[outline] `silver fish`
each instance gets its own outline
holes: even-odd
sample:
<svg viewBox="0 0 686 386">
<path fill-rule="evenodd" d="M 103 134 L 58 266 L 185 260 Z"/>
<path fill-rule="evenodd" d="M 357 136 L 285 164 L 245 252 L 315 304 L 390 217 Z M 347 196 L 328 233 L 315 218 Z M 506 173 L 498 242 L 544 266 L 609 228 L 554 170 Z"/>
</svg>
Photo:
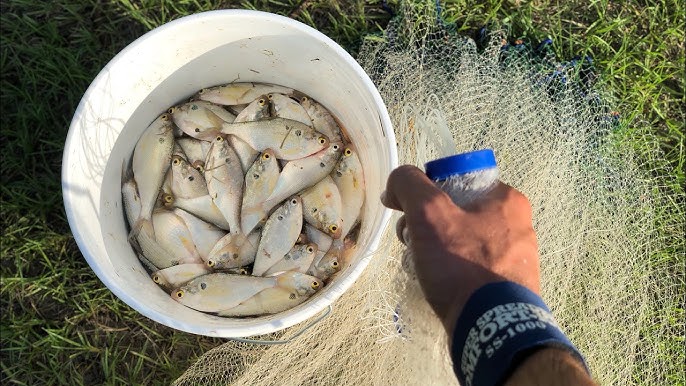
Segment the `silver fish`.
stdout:
<svg viewBox="0 0 686 386">
<path fill-rule="evenodd" d="M 268 288 L 276 287 L 278 283 L 277 278 L 271 277 L 267 278 L 223 273 L 214 273 L 198 277 L 190 281 L 185 285 L 171 292 L 172 298 L 182 304 L 199 311 L 210 312 L 218 312 L 232 308 L 252 297 L 256 294 Z"/>
<path fill-rule="evenodd" d="M 200 256 L 204 260 L 208 260 L 210 252 L 216 243 L 226 235 L 226 232 L 211 224 L 202 220 L 191 214 L 181 209 L 177 208 L 172 212 L 183 220 L 187 227 L 191 235 L 194 244 Z"/>
<path fill-rule="evenodd" d="M 178 216 L 172 212 L 165 210 L 156 210 L 152 216 L 152 222 L 155 232 L 155 239 L 163 249 L 167 251 L 173 256 L 177 258 L 179 263 L 201 263 L 203 262 L 197 249 L 196 248 L 191 235 L 184 221 Z M 155 265 L 161 268 L 167 268 L 160 266 L 153 261 Z"/>
<path fill-rule="evenodd" d="M 333 274 L 339 271 L 341 267 L 340 258 L 340 253 L 337 253 L 337 251 L 329 251 L 322 256 L 317 262 L 313 262 L 307 271 L 306 270 L 307 274 L 318 278 L 322 280 L 326 280 L 330 278 Z"/>
<path fill-rule="evenodd" d="M 356 151 L 349 145 L 344 148 L 342 156 L 331 175 L 340 193 L 344 207 L 342 214 L 342 228 L 341 237 L 345 238 L 355 224 L 360 215 L 361 209 L 363 205 L 365 196 L 365 183 L 362 166 Z"/>
<path fill-rule="evenodd" d="M 225 134 L 235 135 L 247 143 L 255 150 L 262 151 L 271 148 L 279 159 L 292 160 L 309 156 L 327 147 L 330 142 L 327 137 L 301 122 L 280 118 L 272 118 L 259 121 L 224 124 L 221 131 Z"/>
<path fill-rule="evenodd" d="M 141 203 L 136 182 L 130 169 L 125 164 L 122 169 L 122 201 L 127 221 L 130 225 L 134 224 L 140 215 Z"/>
<path fill-rule="evenodd" d="M 231 269 L 246 266 L 254 262 L 260 238 L 260 232 L 253 232 L 246 237 L 242 235 L 238 235 L 228 234 L 216 243 L 209 254 L 207 261 L 207 265 L 214 269 Z"/>
<path fill-rule="evenodd" d="M 285 255 L 277 262 L 268 269 L 264 274 L 264 276 L 268 276 L 276 274 L 280 272 L 289 271 L 294 271 L 304 273 L 308 270 L 318 251 L 316 243 L 310 243 L 308 244 L 297 244 Z"/>
<path fill-rule="evenodd" d="M 154 207 L 157 201 L 159 191 L 169 166 L 174 143 L 173 131 L 170 116 L 162 113 L 155 121 L 150 124 L 136 144 L 133 155 L 132 168 L 138 187 L 138 191 L 141 201 L 141 210 L 137 220 L 132 225 L 131 240 L 140 230 L 144 221 L 150 221 Z"/>
<path fill-rule="evenodd" d="M 239 123 L 244 122 L 255 121 L 270 117 L 269 112 L 271 105 L 266 95 L 262 95 L 252 102 L 236 116 L 234 123 Z M 243 140 L 235 136 L 231 135 L 229 138 L 229 142 L 239 156 L 244 173 L 245 173 L 260 153 L 256 150 Z"/>
<path fill-rule="evenodd" d="M 331 142 L 342 142 L 343 140 L 340 128 L 335 120 L 328 110 L 320 104 L 306 96 L 301 96 L 299 101 L 308 114 L 311 119 L 314 128 L 328 137 Z"/>
<path fill-rule="evenodd" d="M 342 149 L 342 143 L 332 143 L 329 147 L 311 156 L 304 158 L 288 162 L 279 175 L 276 185 L 269 198 L 259 205 L 255 205 L 247 208 L 243 208 L 244 213 L 264 217 L 274 207 L 288 197 L 301 191 L 317 183 L 332 171 L 340 156 Z"/>
<path fill-rule="evenodd" d="M 233 122 L 235 116 L 221 107 L 205 101 L 192 101 L 179 106 L 170 108 L 169 111 L 172 114 L 174 122 L 183 132 L 194 138 L 211 141 L 220 131 L 223 124 Z"/>
<path fill-rule="evenodd" d="M 316 184 L 302 192 L 304 220 L 318 229 L 326 233 L 335 239 L 341 237 L 342 227 L 342 218 L 343 206 L 338 188 L 330 176 L 326 176 Z"/>
<path fill-rule="evenodd" d="M 171 164 L 172 177 L 171 182 L 171 193 L 174 197 L 183 198 L 194 198 L 209 194 L 205 180 L 203 176 L 198 170 L 194 168 L 183 158 L 179 156 L 173 156 Z"/>
<path fill-rule="evenodd" d="M 236 116 L 234 123 L 246 122 L 251 121 L 255 121 L 271 117 L 270 116 L 270 108 L 271 104 L 269 99 L 268 99 L 267 95 L 261 95 L 249 104 L 248 104 L 246 108 L 241 111 L 241 113 Z"/>
<path fill-rule="evenodd" d="M 213 142 L 208 155 L 205 168 L 205 178 L 210 196 L 229 224 L 229 231 L 233 234 L 240 234 L 240 214 L 243 191 L 244 177 L 238 156 L 223 136 L 218 135 Z"/>
<path fill-rule="evenodd" d="M 237 137 L 232 135 L 228 135 L 228 140 L 231 146 L 234 150 L 238 156 L 240 161 L 242 171 L 246 173 L 248 169 L 252 164 L 260 153 L 244 141 Z"/>
<path fill-rule="evenodd" d="M 141 251 L 141 254 L 153 265 L 158 269 L 164 269 L 176 265 L 180 263 L 180 258 L 176 256 L 163 247 L 156 239 L 153 227 L 153 221 L 145 221 L 142 225 L 140 231 L 135 239 Z"/>
<path fill-rule="evenodd" d="M 164 206 L 168 208 L 180 208 L 190 213 L 207 222 L 211 223 L 224 230 L 229 230 L 229 223 L 228 223 L 219 209 L 214 203 L 212 199 L 209 195 L 193 198 L 192 199 L 176 198 L 170 194 L 164 194 L 162 198 L 164 203 Z"/>
<path fill-rule="evenodd" d="M 312 127 L 312 121 L 304 108 L 299 103 L 284 95 L 277 93 L 268 94 L 268 99 L 271 101 L 272 107 L 271 115 L 274 116 L 298 121 L 308 126 Z"/>
<path fill-rule="evenodd" d="M 285 202 L 273 212 L 264 225 L 253 268 L 253 275 L 260 276 L 263 274 L 292 248 L 296 241 L 301 231 L 303 222 L 302 205 L 302 199 L 298 196 L 293 196 Z"/>
<path fill-rule="evenodd" d="M 208 154 L 211 143 L 193 138 L 184 137 L 176 140 L 176 142 L 183 150 L 186 155 L 186 159 L 194 168 L 199 169 L 204 168 L 204 164 Z"/>
<path fill-rule="evenodd" d="M 197 277 L 209 274 L 211 270 L 203 264 L 183 264 L 177 265 L 153 272 L 151 277 L 155 283 L 169 290 L 182 286 L 191 280 Z"/>
<path fill-rule="evenodd" d="M 279 283 L 276 287 L 268 288 L 258 293 L 235 307 L 220 311 L 217 315 L 226 317 L 247 316 L 253 316 L 278 313 L 294 307 L 302 303 L 324 286 L 322 281 L 314 277 L 295 272 L 286 272 L 276 277 Z"/>
<path fill-rule="evenodd" d="M 333 242 L 333 238 L 309 224 L 305 224 L 304 227 L 307 238 L 318 246 L 318 252 L 311 264 L 308 274 L 319 277 L 320 279 L 324 279 L 318 272 L 317 268 L 321 261 L 330 249 Z M 336 265 L 338 264 L 336 259 Z"/>
<path fill-rule="evenodd" d="M 305 224 L 304 229 L 308 240 L 317 244 L 319 252 L 326 252 L 331 247 L 333 240 L 330 236 L 309 224 Z"/>
<path fill-rule="evenodd" d="M 246 174 L 244 193 L 241 208 L 249 208 L 257 206 L 266 200 L 274 189 L 279 176 L 279 169 L 278 162 L 272 150 L 268 149 L 251 165 Z M 241 228 L 243 232 L 250 232 L 263 218 L 262 213 L 256 212 L 248 212 L 242 209 L 241 214 Z"/>
<path fill-rule="evenodd" d="M 222 105 L 238 105 L 250 103 L 256 99 L 261 95 L 272 93 L 277 93 L 290 94 L 295 90 L 288 88 L 270 84 L 249 83 L 233 83 L 222 86 L 213 87 L 200 90 L 197 96 L 200 99 Z"/>
</svg>

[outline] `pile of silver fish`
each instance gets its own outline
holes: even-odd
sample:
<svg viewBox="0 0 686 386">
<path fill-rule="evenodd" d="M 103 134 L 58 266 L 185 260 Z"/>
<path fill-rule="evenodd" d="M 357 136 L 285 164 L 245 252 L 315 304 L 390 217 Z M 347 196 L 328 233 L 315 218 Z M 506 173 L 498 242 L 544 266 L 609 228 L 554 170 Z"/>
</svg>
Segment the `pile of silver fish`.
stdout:
<svg viewBox="0 0 686 386">
<path fill-rule="evenodd" d="M 232 83 L 201 90 L 186 103 L 173 107 L 153 121 L 138 140 L 131 160 L 122 168 L 122 193 L 125 212 L 131 229 L 129 240 L 142 262 L 151 272 L 152 280 L 168 291 L 173 299 L 193 309 L 228 317 L 253 316 L 282 312 L 302 303 L 323 287 L 342 266 L 354 247 L 365 191 L 363 171 L 356 151 L 328 110 L 301 92 L 277 85 L 252 83 Z"/>
</svg>

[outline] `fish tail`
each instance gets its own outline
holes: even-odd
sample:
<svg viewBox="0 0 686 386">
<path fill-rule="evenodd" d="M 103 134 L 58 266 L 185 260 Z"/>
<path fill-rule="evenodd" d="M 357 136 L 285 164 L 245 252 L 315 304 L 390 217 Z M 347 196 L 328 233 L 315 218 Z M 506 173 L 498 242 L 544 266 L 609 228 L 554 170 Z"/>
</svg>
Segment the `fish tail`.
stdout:
<svg viewBox="0 0 686 386">
<path fill-rule="evenodd" d="M 227 123 L 223 123 L 221 128 L 220 131 L 223 134 L 228 134 L 235 135 L 235 131 L 233 127 L 233 124 L 231 123 L 225 122 Z"/>
<path fill-rule="evenodd" d="M 134 224 L 128 236 L 128 241 L 132 243 L 136 243 L 139 235 L 141 231 L 144 226 L 149 226 L 151 231 L 150 233 L 155 240 L 154 226 L 151 220 L 143 217 L 139 217 Z"/>
<path fill-rule="evenodd" d="M 246 235 L 250 233 L 255 227 L 266 215 L 263 204 L 259 204 L 252 206 L 243 208 L 241 212 L 241 226 L 242 234 Z"/>
</svg>

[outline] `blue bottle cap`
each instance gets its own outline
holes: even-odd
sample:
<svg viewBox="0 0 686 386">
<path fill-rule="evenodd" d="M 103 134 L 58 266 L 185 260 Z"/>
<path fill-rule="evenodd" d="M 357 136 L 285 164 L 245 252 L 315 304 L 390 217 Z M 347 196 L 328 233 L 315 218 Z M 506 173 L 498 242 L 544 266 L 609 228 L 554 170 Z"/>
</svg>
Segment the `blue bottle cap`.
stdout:
<svg viewBox="0 0 686 386">
<path fill-rule="evenodd" d="M 435 181 L 439 181 L 444 180 L 452 176 L 496 167 L 497 165 L 494 153 L 492 149 L 483 149 L 442 158 L 431 161 L 425 164 L 426 173 L 429 178 Z"/>
</svg>

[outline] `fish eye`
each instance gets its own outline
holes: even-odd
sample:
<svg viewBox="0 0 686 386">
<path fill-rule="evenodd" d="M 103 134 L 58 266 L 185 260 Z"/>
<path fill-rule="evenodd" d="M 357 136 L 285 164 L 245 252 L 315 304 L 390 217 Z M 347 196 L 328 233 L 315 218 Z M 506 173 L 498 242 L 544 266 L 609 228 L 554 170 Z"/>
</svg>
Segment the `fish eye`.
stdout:
<svg viewBox="0 0 686 386">
<path fill-rule="evenodd" d="M 256 173 L 254 173 L 253 176 L 255 180 L 259 179 L 260 175 Z"/>
<path fill-rule="evenodd" d="M 178 290 L 175 294 L 176 297 L 178 298 L 182 298 L 184 295 L 184 291 L 182 290 Z"/>
<path fill-rule="evenodd" d="M 203 282 L 200 284 L 200 288 L 203 290 L 205 290 L 207 288 L 207 284 Z"/>
<path fill-rule="evenodd" d="M 201 165 L 199 164 L 195 166 L 195 169 L 200 172 L 202 173 L 204 171 L 204 167 Z"/>
<path fill-rule="evenodd" d="M 163 121 L 168 121 L 169 119 L 169 115 L 165 113 L 166 114 L 162 114 L 161 117 Z"/>
<path fill-rule="evenodd" d="M 167 113 L 174 114 L 175 110 L 176 112 L 176 107 L 172 107 L 167 110 L 169 112 Z"/>
<path fill-rule="evenodd" d="M 334 233 L 338 230 L 338 226 L 333 224 L 329 226 L 329 230 Z"/>
<path fill-rule="evenodd" d="M 319 282 L 315 281 L 311 284 L 312 289 L 317 289 L 319 286 Z"/>
<path fill-rule="evenodd" d="M 325 144 L 327 142 L 326 138 L 322 137 L 320 137 L 319 136 L 318 141 L 321 144 Z"/>
<path fill-rule="evenodd" d="M 333 261 L 332 264 L 333 267 L 338 267 L 338 265 L 339 265 L 337 261 Z"/>
<path fill-rule="evenodd" d="M 338 150 L 339 146 L 336 144 L 337 145 L 333 145 L 333 150 Z"/>
<path fill-rule="evenodd" d="M 218 142 L 222 142 L 223 141 L 223 137 L 221 136 L 217 136 L 215 140 Z"/>
<path fill-rule="evenodd" d="M 296 203 L 297 205 L 297 198 L 296 200 L 295 198 L 291 200 L 291 204 L 295 205 Z"/>
<path fill-rule="evenodd" d="M 350 156 L 352 154 L 352 150 L 350 148 L 346 148 L 344 152 L 345 157 L 346 156 Z"/>
<path fill-rule="evenodd" d="M 215 262 L 213 260 L 209 260 L 208 259 L 207 264 L 209 267 L 213 267 L 215 266 Z"/>
<path fill-rule="evenodd" d="M 307 248 L 307 252 L 309 253 L 313 253 L 314 252 L 314 248 L 310 246 L 310 247 Z"/>
<path fill-rule="evenodd" d="M 207 92 L 207 89 L 201 89 L 199 92 L 199 94 L 203 94 Z"/>
<path fill-rule="evenodd" d="M 160 278 L 159 275 L 153 275 L 153 278 L 152 278 L 155 283 L 159 283 L 160 282 Z"/>
<path fill-rule="evenodd" d="M 263 99 L 259 99 L 258 102 L 259 105 L 263 105 L 267 102 Z"/>
<path fill-rule="evenodd" d="M 172 164 L 175 166 L 179 165 L 180 163 L 180 159 L 176 157 L 172 160 Z"/>
<path fill-rule="evenodd" d="M 200 128 L 195 128 L 194 132 L 195 131 L 197 133 L 201 131 Z"/>
<path fill-rule="evenodd" d="M 268 94 L 267 96 L 269 100 L 272 100 L 273 98 L 273 94 Z"/>
<path fill-rule="evenodd" d="M 308 98 L 307 96 L 303 96 L 301 99 L 301 102 L 305 102 L 309 99 Z"/>
<path fill-rule="evenodd" d="M 168 204 L 172 203 L 173 201 L 173 196 L 169 194 L 165 194 L 163 197 L 163 201 Z"/>
<path fill-rule="evenodd" d="M 269 159 L 270 159 L 270 155 L 268 153 L 264 153 L 262 157 L 262 158 L 266 160 Z"/>
<path fill-rule="evenodd" d="M 278 215 L 277 218 L 280 222 L 282 220 L 285 218 L 281 215 Z"/>
<path fill-rule="evenodd" d="M 241 268 L 239 272 L 239 274 L 243 275 L 247 275 L 248 273 L 248 271 L 246 269 L 242 268 Z"/>
</svg>

